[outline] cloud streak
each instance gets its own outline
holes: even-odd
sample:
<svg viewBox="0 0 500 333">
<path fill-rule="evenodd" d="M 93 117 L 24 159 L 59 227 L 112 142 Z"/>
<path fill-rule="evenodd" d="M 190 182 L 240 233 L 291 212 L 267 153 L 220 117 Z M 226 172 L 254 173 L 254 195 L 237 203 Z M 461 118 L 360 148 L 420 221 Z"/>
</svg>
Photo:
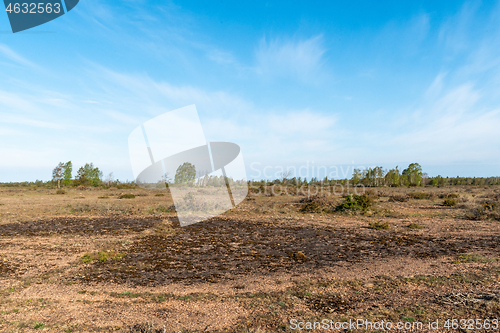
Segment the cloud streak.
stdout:
<svg viewBox="0 0 500 333">
<path fill-rule="evenodd" d="M 265 37 L 260 40 L 259 45 L 255 53 L 256 61 L 257 65 L 256 70 L 260 75 L 268 77 L 291 77 L 305 81 L 309 81 L 318 75 L 324 63 L 324 55 L 326 50 L 323 44 L 323 35 L 318 35 L 307 39 L 276 38 L 268 40 Z"/>
</svg>

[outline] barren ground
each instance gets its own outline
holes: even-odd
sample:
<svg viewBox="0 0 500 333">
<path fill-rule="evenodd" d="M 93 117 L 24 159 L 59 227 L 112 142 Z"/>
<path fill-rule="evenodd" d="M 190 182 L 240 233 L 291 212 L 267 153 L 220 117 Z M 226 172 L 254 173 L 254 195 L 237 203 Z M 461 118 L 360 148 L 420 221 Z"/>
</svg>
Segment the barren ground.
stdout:
<svg viewBox="0 0 500 333">
<path fill-rule="evenodd" d="M 435 188 L 377 188 L 370 192 L 375 204 L 364 212 L 335 212 L 322 208 L 336 206 L 345 201 L 342 196 L 327 195 L 316 200 L 318 210 L 306 213 L 300 211 L 307 203 L 306 197 L 299 195 L 250 195 L 236 208 L 210 220 L 183 228 L 179 226 L 168 195 L 159 191 L 139 189 L 66 189 L 66 194 L 56 194 L 56 190 L 0 187 L 0 332 L 7 332 L 288 332 L 293 331 L 289 320 L 316 322 L 325 319 L 341 322 L 363 318 L 367 320 L 411 323 L 422 322 L 426 332 L 427 322 L 439 319 L 441 328 L 446 319 L 500 319 L 500 222 L 494 215 L 480 217 L 471 213 L 476 208 L 497 202 L 500 197 L 500 187 L 463 186 Z M 456 197 L 457 205 L 450 208 L 442 204 L 451 194 Z M 424 192 L 428 197 L 419 200 L 407 193 Z M 387 229 L 370 229 L 370 223 L 386 224 Z M 120 194 L 135 193 L 134 199 L 119 199 Z M 470 327 L 458 331 L 479 331 Z"/>
</svg>

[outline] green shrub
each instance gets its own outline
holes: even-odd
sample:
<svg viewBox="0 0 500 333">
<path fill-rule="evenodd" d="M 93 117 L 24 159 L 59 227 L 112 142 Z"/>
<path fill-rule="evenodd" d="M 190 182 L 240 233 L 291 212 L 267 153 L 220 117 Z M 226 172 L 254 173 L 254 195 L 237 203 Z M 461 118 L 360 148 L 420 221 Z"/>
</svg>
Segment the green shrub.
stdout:
<svg viewBox="0 0 500 333">
<path fill-rule="evenodd" d="M 345 212 L 346 211 L 363 211 L 367 209 L 372 206 L 373 201 L 371 197 L 370 197 L 366 194 L 362 194 L 364 195 L 350 195 L 346 196 L 345 200 L 346 201 L 338 206 L 337 206 L 336 210 L 339 211 Z"/>
<path fill-rule="evenodd" d="M 99 196 L 98 199 L 109 199 L 109 197 L 107 196 Z"/>
<path fill-rule="evenodd" d="M 93 257 L 92 254 L 88 253 L 84 254 L 81 258 L 82 262 L 84 263 L 88 263 L 93 261 Z"/>
<path fill-rule="evenodd" d="M 63 189 L 58 189 L 56 192 L 56 194 L 63 195 L 61 194 L 66 194 L 66 191 Z"/>
<path fill-rule="evenodd" d="M 135 195 L 133 194 L 124 194 L 120 196 L 119 199 L 134 199 L 135 197 Z"/>
<path fill-rule="evenodd" d="M 162 197 L 165 195 L 162 193 L 158 193 L 154 195 L 157 197 Z"/>
<path fill-rule="evenodd" d="M 420 225 L 416 223 L 412 223 L 408 225 L 408 228 L 411 229 L 420 229 L 424 228 Z"/>
<path fill-rule="evenodd" d="M 444 206 L 453 207 L 457 205 L 458 201 L 456 199 L 450 198 L 448 198 L 444 200 L 443 204 Z"/>
<path fill-rule="evenodd" d="M 105 260 L 111 259 L 116 261 L 120 260 L 126 256 L 126 254 L 124 253 L 120 253 L 115 251 L 107 250 L 103 250 L 96 253 L 98 254 L 87 253 L 82 256 L 81 259 L 83 263 L 89 263 L 95 260 L 102 262 L 107 261 Z"/>
<path fill-rule="evenodd" d="M 109 252 L 103 251 L 99 251 L 97 255 L 97 259 L 101 262 L 103 262 L 107 260 L 109 256 L 108 253 Z"/>
</svg>

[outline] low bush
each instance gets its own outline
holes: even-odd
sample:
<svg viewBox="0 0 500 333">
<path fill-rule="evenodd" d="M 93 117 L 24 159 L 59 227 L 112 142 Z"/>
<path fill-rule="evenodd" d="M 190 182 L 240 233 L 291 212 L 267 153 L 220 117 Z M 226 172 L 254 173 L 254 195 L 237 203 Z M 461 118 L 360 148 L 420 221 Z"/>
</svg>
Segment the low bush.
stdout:
<svg viewBox="0 0 500 333">
<path fill-rule="evenodd" d="M 56 192 L 56 194 L 63 195 L 61 194 L 66 194 L 66 191 L 63 189 L 58 189 Z"/>
<path fill-rule="evenodd" d="M 458 200 L 452 198 L 448 198 L 444 200 L 443 204 L 444 206 L 453 207 L 457 205 L 458 201 Z"/>
<path fill-rule="evenodd" d="M 439 198 L 452 199 L 458 198 L 461 196 L 457 193 L 443 193 L 439 195 Z"/>
<path fill-rule="evenodd" d="M 300 212 L 305 213 L 318 213 L 322 211 L 323 211 L 323 207 L 318 203 L 313 201 L 305 203 L 302 207 L 301 206 Z"/>
<path fill-rule="evenodd" d="M 345 201 L 345 202 L 336 207 L 336 210 L 339 211 L 343 212 L 348 211 L 364 211 L 371 207 L 373 203 L 373 199 L 369 196 L 366 194 L 362 194 L 364 195 L 350 195 L 346 196 Z"/>
<path fill-rule="evenodd" d="M 407 227 L 410 229 L 421 229 L 424 228 L 420 225 L 416 223 L 410 223 Z"/>
<path fill-rule="evenodd" d="M 407 194 L 409 195 L 408 196 L 413 199 L 422 200 L 427 199 L 431 199 L 435 198 L 435 194 L 431 193 L 419 192 L 411 192 Z"/>
<path fill-rule="evenodd" d="M 405 202 L 409 201 L 410 197 L 408 195 L 402 194 L 396 194 L 389 197 L 389 199 L 390 202 Z"/>
<path fill-rule="evenodd" d="M 120 195 L 119 198 L 120 199 L 134 199 L 135 197 L 135 195 L 133 194 L 122 194 L 124 195 Z"/>
<path fill-rule="evenodd" d="M 329 198 L 324 196 L 319 195 L 315 195 L 308 198 L 301 199 L 299 202 L 303 204 L 299 212 L 306 213 L 311 213 L 332 212 L 332 203 Z"/>
<path fill-rule="evenodd" d="M 470 208 L 465 214 L 466 218 L 473 220 L 484 220 L 489 219 L 500 220 L 500 202 L 493 200 L 485 200 L 475 207 Z"/>
</svg>

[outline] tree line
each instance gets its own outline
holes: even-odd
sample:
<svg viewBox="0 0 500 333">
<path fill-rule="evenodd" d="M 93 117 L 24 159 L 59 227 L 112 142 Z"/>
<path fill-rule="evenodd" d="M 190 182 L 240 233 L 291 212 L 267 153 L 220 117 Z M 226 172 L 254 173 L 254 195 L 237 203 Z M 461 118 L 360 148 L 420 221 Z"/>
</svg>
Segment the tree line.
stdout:
<svg viewBox="0 0 500 333">
<path fill-rule="evenodd" d="M 368 187 L 387 186 L 393 187 L 404 186 L 439 186 L 472 185 L 480 186 L 489 185 L 500 185 L 500 177 L 444 177 L 440 175 L 430 178 L 422 169 L 419 163 L 412 163 L 401 171 L 398 166 L 388 170 L 380 166 L 363 169 L 354 169 L 351 178 L 333 180 L 327 177 L 320 179 L 314 177 L 310 179 L 298 177 L 291 177 L 290 173 L 284 173 L 280 178 L 273 181 L 265 180 L 252 181 L 248 183 L 264 185 L 280 184 L 293 186 L 312 185 L 322 185 L 349 184 L 354 185 L 361 184 Z M 30 186 L 35 187 L 58 186 L 103 186 L 136 187 L 136 182 L 122 182 L 113 179 L 112 172 L 103 181 L 103 172 L 92 163 L 87 163 L 79 168 L 73 179 L 73 162 L 59 163 L 52 171 L 52 180 L 46 182 L 39 180 L 32 182 L 10 183 L 0 183 L 3 186 Z M 177 171 L 173 183 L 193 183 L 196 179 L 194 166 L 184 163 Z M 194 185 L 201 183 L 205 186 L 225 186 L 226 180 L 221 176 L 207 176 L 197 181 Z M 229 183 L 239 182 L 228 178 Z"/>
<path fill-rule="evenodd" d="M 290 173 L 283 173 L 281 177 L 272 181 L 263 180 L 259 181 L 252 181 L 253 184 L 270 184 L 294 185 L 298 186 L 307 185 L 331 185 L 340 184 L 345 185 L 348 183 L 352 185 L 361 185 L 369 187 L 388 186 L 392 187 L 407 186 L 441 186 L 464 185 L 500 185 L 500 177 L 443 177 L 439 175 L 435 177 L 429 177 L 427 173 L 423 172 L 421 165 L 418 163 L 411 163 L 409 166 L 401 171 L 398 166 L 388 170 L 380 166 L 366 168 L 364 169 L 354 169 L 351 178 L 333 180 L 327 177 L 320 179 L 314 177 L 310 179 L 298 177 L 290 177 Z"/>
<path fill-rule="evenodd" d="M 52 182 L 57 185 L 58 188 L 60 188 L 62 184 L 68 186 L 94 186 L 96 187 L 102 184 L 103 172 L 97 167 L 92 163 L 87 163 L 83 166 L 79 168 L 76 175 L 74 179 L 72 178 L 73 166 L 72 162 L 70 161 L 65 163 L 61 162 L 53 169 L 52 174 Z M 109 181 L 112 181 L 112 174 L 110 174 Z"/>
</svg>

